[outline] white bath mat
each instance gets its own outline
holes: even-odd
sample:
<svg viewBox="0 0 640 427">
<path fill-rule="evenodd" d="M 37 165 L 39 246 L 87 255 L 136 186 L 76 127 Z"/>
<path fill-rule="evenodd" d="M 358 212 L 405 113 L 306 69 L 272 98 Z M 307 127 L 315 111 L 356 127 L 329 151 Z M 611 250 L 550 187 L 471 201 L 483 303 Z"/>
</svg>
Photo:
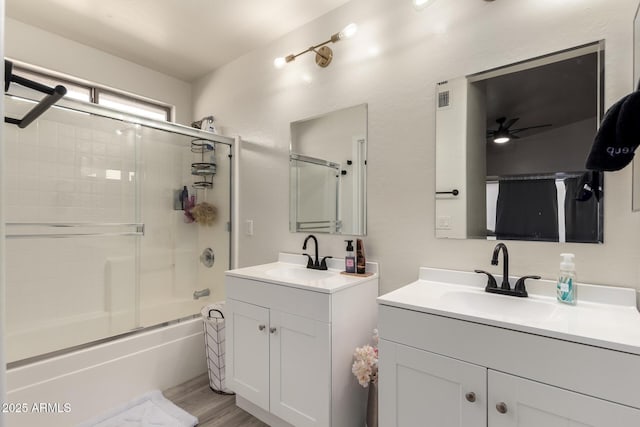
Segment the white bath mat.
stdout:
<svg viewBox="0 0 640 427">
<path fill-rule="evenodd" d="M 80 424 L 76 427 L 195 427 L 198 423 L 198 419 L 177 406 L 163 396 L 160 391 L 155 390 L 137 398 L 122 406 L 114 409 L 92 420 Z"/>
</svg>

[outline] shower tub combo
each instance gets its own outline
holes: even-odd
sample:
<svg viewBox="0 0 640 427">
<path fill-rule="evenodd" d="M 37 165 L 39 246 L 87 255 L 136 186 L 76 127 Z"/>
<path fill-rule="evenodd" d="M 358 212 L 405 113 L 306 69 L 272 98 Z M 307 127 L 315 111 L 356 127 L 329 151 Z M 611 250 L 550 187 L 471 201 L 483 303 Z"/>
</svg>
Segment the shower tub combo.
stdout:
<svg viewBox="0 0 640 427">
<path fill-rule="evenodd" d="M 6 338 L 8 403 L 49 404 L 49 412 L 8 413 L 8 424 L 14 426 L 71 426 L 147 391 L 169 387 L 206 371 L 200 309 L 205 305 L 224 299 L 223 274 L 231 265 L 231 228 L 232 152 L 235 140 L 191 128 L 127 115 L 95 105 L 64 100 L 23 130 L 11 124 L 4 124 L 6 241 L 7 253 Z M 206 202 L 215 207 L 215 221 L 207 226 L 193 221 L 182 209 L 184 187 L 196 203 Z M 6 115 L 21 116 L 31 107 L 30 94 L 17 88 L 5 97 Z M 208 166 L 205 172 L 191 167 L 204 159 Z M 192 149 L 205 146 L 204 152 Z"/>
</svg>

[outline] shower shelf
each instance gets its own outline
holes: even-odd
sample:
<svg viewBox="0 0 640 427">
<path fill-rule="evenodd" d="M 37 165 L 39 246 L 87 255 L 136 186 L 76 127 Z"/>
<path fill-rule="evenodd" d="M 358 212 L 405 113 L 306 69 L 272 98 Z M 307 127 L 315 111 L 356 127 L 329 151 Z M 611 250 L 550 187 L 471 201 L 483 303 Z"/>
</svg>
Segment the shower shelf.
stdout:
<svg viewBox="0 0 640 427">
<path fill-rule="evenodd" d="M 213 176 L 216 172 L 215 153 L 215 144 L 211 141 L 200 139 L 196 139 L 191 142 L 191 153 L 200 154 L 200 161 L 191 164 L 191 174 L 200 178 L 200 180 L 193 183 L 191 187 L 198 189 L 205 189 L 213 187 Z M 205 154 L 209 153 L 210 162 L 205 162 Z"/>
</svg>

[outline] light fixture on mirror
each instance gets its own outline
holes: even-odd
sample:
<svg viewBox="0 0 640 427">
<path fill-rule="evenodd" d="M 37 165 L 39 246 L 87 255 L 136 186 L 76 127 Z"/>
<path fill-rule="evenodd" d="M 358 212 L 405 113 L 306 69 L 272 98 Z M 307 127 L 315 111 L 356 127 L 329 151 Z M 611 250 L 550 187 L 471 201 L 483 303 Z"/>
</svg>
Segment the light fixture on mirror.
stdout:
<svg viewBox="0 0 640 427">
<path fill-rule="evenodd" d="M 341 31 L 332 35 L 330 39 L 324 42 L 311 47 L 297 54 L 291 54 L 284 57 L 279 57 L 274 60 L 274 66 L 277 68 L 282 68 L 288 63 L 294 61 L 297 57 L 309 52 L 315 52 L 316 54 L 315 61 L 317 65 L 323 68 L 327 67 L 331 63 L 333 56 L 333 52 L 331 48 L 325 45 L 331 43 L 335 43 L 341 40 L 352 37 L 357 31 L 357 25 L 354 23 L 350 23 Z"/>
</svg>

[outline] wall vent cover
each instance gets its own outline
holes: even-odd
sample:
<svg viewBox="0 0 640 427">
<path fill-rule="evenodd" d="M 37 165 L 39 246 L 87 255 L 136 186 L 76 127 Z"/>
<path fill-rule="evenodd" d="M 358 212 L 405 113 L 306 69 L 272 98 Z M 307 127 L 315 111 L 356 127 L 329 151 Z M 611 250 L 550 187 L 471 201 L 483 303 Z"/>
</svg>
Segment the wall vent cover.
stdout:
<svg viewBox="0 0 640 427">
<path fill-rule="evenodd" d="M 439 92 L 438 95 L 438 108 L 442 108 L 449 107 L 450 105 L 450 93 L 449 91 L 445 91 L 443 92 Z"/>
</svg>

